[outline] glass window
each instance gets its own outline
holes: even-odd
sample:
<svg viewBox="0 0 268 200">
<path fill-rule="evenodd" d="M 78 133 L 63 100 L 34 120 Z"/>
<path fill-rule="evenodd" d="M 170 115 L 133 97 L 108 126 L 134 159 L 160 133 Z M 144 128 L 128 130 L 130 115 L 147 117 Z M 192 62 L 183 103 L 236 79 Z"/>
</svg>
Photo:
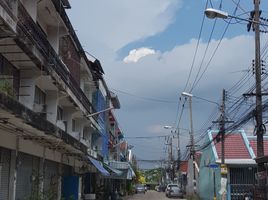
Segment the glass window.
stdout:
<svg viewBox="0 0 268 200">
<path fill-rule="evenodd" d="M 35 86 L 35 92 L 34 103 L 39 104 L 45 104 L 46 99 L 46 95 L 39 87 Z"/>
<path fill-rule="evenodd" d="M 72 131 L 75 132 L 76 128 L 76 122 L 73 118 L 72 120 Z"/>
<path fill-rule="evenodd" d="M 62 108 L 58 106 L 57 109 L 57 120 L 63 120 L 63 109 Z"/>
</svg>

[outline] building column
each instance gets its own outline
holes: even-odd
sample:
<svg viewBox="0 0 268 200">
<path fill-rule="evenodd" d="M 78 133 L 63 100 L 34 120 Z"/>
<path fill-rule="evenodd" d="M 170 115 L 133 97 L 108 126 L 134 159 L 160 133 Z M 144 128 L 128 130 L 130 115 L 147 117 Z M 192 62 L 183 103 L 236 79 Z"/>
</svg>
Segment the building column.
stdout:
<svg viewBox="0 0 268 200">
<path fill-rule="evenodd" d="M 82 186 L 83 182 L 82 176 L 79 176 L 79 180 L 78 191 L 78 200 L 82 200 L 82 192 L 83 184 Z"/>
<path fill-rule="evenodd" d="M 44 197 L 43 196 L 44 192 L 44 181 L 45 161 L 46 147 L 43 147 L 43 156 L 44 157 L 40 158 L 39 165 L 39 192 L 40 196 Z"/>
<path fill-rule="evenodd" d="M 11 151 L 10 169 L 9 190 L 9 199 L 11 200 L 15 200 L 16 198 L 16 194 L 17 176 L 17 171 L 19 162 L 18 162 L 19 144 L 19 138 L 17 135 L 16 140 L 16 149 Z"/>
<path fill-rule="evenodd" d="M 63 175 L 62 168 L 63 158 L 63 154 L 61 154 L 61 160 L 59 164 L 58 173 L 59 171 L 58 184 L 57 199 L 57 200 L 61 200 L 62 192 L 62 173 Z"/>
</svg>

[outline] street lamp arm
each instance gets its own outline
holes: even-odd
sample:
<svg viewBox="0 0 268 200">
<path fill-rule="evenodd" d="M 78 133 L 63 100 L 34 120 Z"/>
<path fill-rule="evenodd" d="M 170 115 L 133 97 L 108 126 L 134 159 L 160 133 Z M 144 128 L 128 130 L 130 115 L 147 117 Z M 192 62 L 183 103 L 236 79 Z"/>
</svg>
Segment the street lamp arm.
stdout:
<svg viewBox="0 0 268 200">
<path fill-rule="evenodd" d="M 250 22 L 255 24 L 259 24 L 260 25 L 265 26 L 267 27 L 268 25 L 251 19 L 246 19 L 231 15 L 224 11 L 219 10 L 212 8 L 207 8 L 204 12 L 207 17 L 211 19 L 219 18 L 223 19 L 232 18 L 237 19 L 243 21 Z"/>
<path fill-rule="evenodd" d="M 195 96 L 193 97 L 207 102 L 215 104 L 220 107 L 219 103 L 206 99 L 201 97 Z"/>
<path fill-rule="evenodd" d="M 111 107 L 106 109 L 90 114 L 86 116 L 88 117 L 91 117 L 99 114 L 113 109 L 115 108 Z"/>
</svg>

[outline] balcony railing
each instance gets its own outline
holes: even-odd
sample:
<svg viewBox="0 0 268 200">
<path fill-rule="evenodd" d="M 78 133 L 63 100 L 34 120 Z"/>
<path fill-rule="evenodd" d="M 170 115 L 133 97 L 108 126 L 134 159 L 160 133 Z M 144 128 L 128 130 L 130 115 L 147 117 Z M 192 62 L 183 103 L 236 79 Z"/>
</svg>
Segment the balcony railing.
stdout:
<svg viewBox="0 0 268 200">
<path fill-rule="evenodd" d="M 16 21 L 16 12 L 17 4 L 18 0 L 0 0 L 0 4 L 5 10 L 14 21 Z"/>
<path fill-rule="evenodd" d="M 47 71 L 52 72 L 54 71 L 64 82 L 87 111 L 87 112 L 92 113 L 96 112 L 93 106 L 84 93 L 75 80 L 70 74 L 49 42 L 46 35 L 40 27 L 35 23 L 22 4 L 19 1 L 18 6 L 18 18 L 19 20 L 17 28 L 18 29 L 19 39 L 25 40 L 25 36 L 31 41 L 32 45 L 27 45 L 27 49 L 31 51 L 27 53 L 33 54 L 32 53 L 33 46 L 37 48 L 42 55 L 45 60 Z M 94 119 L 97 120 L 97 116 L 94 116 Z M 20 41 L 23 43 L 25 41 Z"/>
</svg>

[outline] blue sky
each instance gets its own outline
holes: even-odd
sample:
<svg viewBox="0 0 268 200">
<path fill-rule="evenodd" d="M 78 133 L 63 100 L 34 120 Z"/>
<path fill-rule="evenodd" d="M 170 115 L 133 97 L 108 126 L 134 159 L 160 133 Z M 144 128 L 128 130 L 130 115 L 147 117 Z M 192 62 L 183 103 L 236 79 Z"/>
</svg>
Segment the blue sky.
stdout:
<svg viewBox="0 0 268 200">
<path fill-rule="evenodd" d="M 143 0 L 129 1 L 111 0 L 107 1 L 101 0 L 84 1 L 80 0 L 71 0 L 72 9 L 68 11 L 69 16 L 85 50 L 91 53 L 100 60 L 105 72 L 105 79 L 110 89 L 119 96 L 122 108 L 115 112 L 121 127 L 126 137 L 145 136 L 154 136 L 166 134 L 170 134 L 170 130 L 163 129 L 163 125 L 176 125 L 180 95 L 184 90 L 193 60 L 195 49 L 197 45 L 204 9 L 206 4 L 206 0 Z M 246 24 L 231 23 L 222 41 L 220 40 L 227 24 L 224 20 L 217 20 L 212 39 L 208 46 L 209 39 L 214 21 L 205 18 L 202 35 L 193 68 L 186 91 L 193 85 L 199 66 L 203 66 L 199 72 L 205 72 L 192 92 L 194 95 L 218 102 L 221 98 L 222 88 L 229 90 L 242 75 L 241 71 L 248 68 L 254 55 L 254 41 L 253 34 L 246 31 Z M 167 156 L 165 144 L 165 138 L 152 138 L 145 140 L 129 138 L 128 142 L 134 145 L 134 153 L 141 159 L 159 159 Z M 215 105 L 201 100 L 193 99 L 193 114 L 196 137 L 202 134 L 200 130 L 214 109 Z M 245 12 L 253 8 L 252 0 L 222 0 L 222 8 L 232 14 L 236 6 L 235 2 L 240 2 L 236 15 L 246 16 Z M 189 129 L 189 116 L 188 104 L 186 104 L 182 117 L 180 128 Z M 189 138 L 188 133 L 184 131 L 181 135 L 181 148 L 184 150 Z M 213 7 L 218 8 L 221 0 L 210 0 Z M 210 58 L 220 41 L 220 45 L 210 63 Z M 261 7 L 268 8 L 268 2 L 262 1 Z M 262 41 L 267 41 L 267 35 L 262 35 Z M 202 57 L 207 48 L 207 55 L 202 61 Z M 249 79 L 248 84 L 253 83 L 254 79 Z M 263 16 L 268 16 L 264 9 Z"/>
</svg>

